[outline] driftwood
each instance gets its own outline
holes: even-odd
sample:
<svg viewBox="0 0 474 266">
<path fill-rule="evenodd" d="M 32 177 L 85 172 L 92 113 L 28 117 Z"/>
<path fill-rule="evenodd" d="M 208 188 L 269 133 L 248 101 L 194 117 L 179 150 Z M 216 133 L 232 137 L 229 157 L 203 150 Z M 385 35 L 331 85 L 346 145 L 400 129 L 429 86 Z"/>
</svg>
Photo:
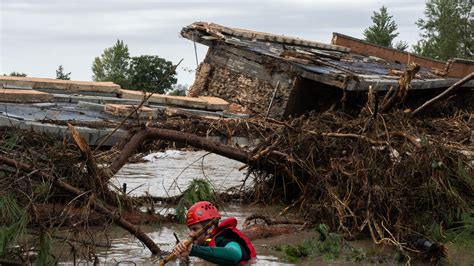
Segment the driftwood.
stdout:
<svg viewBox="0 0 474 266">
<path fill-rule="evenodd" d="M 179 117 L 184 118 L 199 119 L 203 119 L 211 121 L 215 121 L 223 118 L 220 118 L 222 117 L 207 115 L 202 115 L 196 114 L 192 112 L 181 109 L 176 108 L 166 107 L 163 111 L 164 114 L 168 117 Z"/>
<path fill-rule="evenodd" d="M 112 172 L 115 173 L 125 164 L 126 164 L 128 159 L 145 140 L 158 139 L 168 141 L 173 141 L 187 144 L 193 147 L 205 150 L 253 166 L 259 165 L 259 168 L 270 169 L 271 165 L 267 163 L 259 161 L 252 161 L 249 153 L 248 153 L 237 148 L 219 143 L 220 142 L 211 141 L 203 137 L 199 137 L 195 135 L 178 131 L 154 128 L 143 128 L 136 133 L 125 146 L 116 160 L 109 167 Z"/>
<path fill-rule="evenodd" d="M 159 203 L 172 204 L 170 205 L 177 204 L 183 196 L 181 193 L 180 195 L 167 197 L 158 196 L 154 196 L 148 195 L 144 196 L 130 197 L 131 199 L 135 201 Z M 241 198 L 241 195 L 240 195 L 236 193 L 232 193 L 228 191 L 228 192 L 215 193 L 216 198 L 223 202 L 227 202 Z"/>
<path fill-rule="evenodd" d="M 411 113 L 412 116 L 416 115 L 430 106 L 446 98 L 447 97 L 456 90 L 458 89 L 464 84 L 468 82 L 473 79 L 474 75 L 474 72 L 471 72 L 471 73 L 462 79 L 457 82 L 437 96 L 429 100 L 412 112 Z"/>
<path fill-rule="evenodd" d="M 153 254 L 159 254 L 161 251 L 159 247 L 142 231 L 126 220 L 121 217 L 119 213 L 111 210 L 97 201 L 95 196 L 89 196 L 88 202 L 90 202 L 90 207 L 97 212 L 105 215 L 114 221 L 118 225 L 126 230 L 132 234 L 148 247 Z M 29 165 L 0 155 L 0 162 L 3 162 L 5 164 L 27 172 L 34 172 L 33 175 L 41 178 L 47 180 L 57 187 L 66 191 L 76 196 L 85 195 L 85 192 L 62 181 L 40 170 L 35 169 L 34 167 Z"/>
<path fill-rule="evenodd" d="M 405 98 L 410 85 L 411 81 L 420 69 L 419 65 L 413 62 L 411 62 L 400 78 L 398 82 L 398 87 L 391 87 L 383 101 L 380 110 L 382 112 L 386 112 L 396 105 L 398 98 L 402 103 Z"/>
<path fill-rule="evenodd" d="M 213 226 L 217 226 L 219 222 L 219 218 L 215 218 L 210 221 L 203 227 L 185 242 L 186 249 L 205 233 L 207 233 L 209 229 Z M 171 253 L 158 263 L 159 266 L 163 266 L 167 263 L 175 259 L 176 255 L 173 253 Z"/>
<path fill-rule="evenodd" d="M 304 221 L 297 220 L 279 219 L 272 219 L 269 217 L 264 215 L 258 214 L 252 214 L 246 218 L 242 225 L 242 227 L 248 227 L 252 221 L 260 220 L 264 221 L 266 225 L 277 225 L 286 224 L 299 225 L 303 225 L 307 223 Z"/>
<path fill-rule="evenodd" d="M 304 221 L 283 219 L 273 219 L 267 216 L 259 214 L 252 214 L 246 218 L 242 225 L 243 229 L 242 231 L 245 236 L 251 240 L 266 238 L 280 235 L 285 234 L 292 234 L 302 229 L 308 223 Z M 261 219 L 265 224 L 251 224 L 252 221 L 256 221 Z"/>
<path fill-rule="evenodd" d="M 85 156 L 88 173 L 91 177 L 89 181 L 88 187 L 93 191 L 97 193 L 103 193 L 109 190 L 105 184 L 104 185 L 105 174 L 98 166 L 96 161 L 88 144 L 80 134 L 75 128 L 74 126 L 68 123 L 68 128 L 75 142 L 79 148 L 84 158 Z"/>
</svg>

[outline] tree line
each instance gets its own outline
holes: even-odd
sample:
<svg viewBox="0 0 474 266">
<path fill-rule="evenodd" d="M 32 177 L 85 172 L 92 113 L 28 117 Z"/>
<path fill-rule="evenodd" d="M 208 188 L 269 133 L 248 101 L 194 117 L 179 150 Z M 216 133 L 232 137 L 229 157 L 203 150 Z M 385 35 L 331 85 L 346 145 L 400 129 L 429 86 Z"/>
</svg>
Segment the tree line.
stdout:
<svg viewBox="0 0 474 266">
<path fill-rule="evenodd" d="M 130 57 L 128 46 L 121 40 L 117 40 L 114 46 L 105 49 L 101 56 L 95 58 L 92 65 L 93 81 L 111 81 L 119 85 L 123 88 L 135 90 L 142 90 L 152 92 L 163 93 L 167 91 L 171 91 L 173 86 L 177 82 L 176 73 L 172 62 L 155 55 L 142 55 L 134 57 Z"/>
<path fill-rule="evenodd" d="M 412 53 L 439 60 L 447 60 L 451 58 L 455 58 L 474 59 L 474 39 L 473 0 L 427 0 L 424 12 L 425 18 L 419 19 L 416 23 L 421 32 L 420 35 L 421 39 L 417 43 L 410 48 Z M 373 23 L 369 28 L 365 29 L 363 34 L 367 42 L 405 51 L 409 48 L 408 42 L 400 41 L 394 44 L 393 41 L 398 36 L 397 25 L 384 5 L 379 10 L 374 12 L 371 18 Z"/>
</svg>

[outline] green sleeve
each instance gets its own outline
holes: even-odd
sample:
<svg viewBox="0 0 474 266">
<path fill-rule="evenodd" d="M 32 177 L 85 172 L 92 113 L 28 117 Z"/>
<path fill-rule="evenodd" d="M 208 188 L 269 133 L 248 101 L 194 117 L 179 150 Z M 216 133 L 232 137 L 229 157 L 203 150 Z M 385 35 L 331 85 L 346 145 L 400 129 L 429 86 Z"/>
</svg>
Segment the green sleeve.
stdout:
<svg viewBox="0 0 474 266">
<path fill-rule="evenodd" d="M 209 262 L 214 263 L 220 265 L 234 265 L 239 263 L 242 257 L 242 251 L 240 246 L 237 242 L 233 241 L 227 244 L 223 247 L 215 247 L 199 246 L 193 245 L 189 256 L 195 256 L 205 260 Z"/>
</svg>

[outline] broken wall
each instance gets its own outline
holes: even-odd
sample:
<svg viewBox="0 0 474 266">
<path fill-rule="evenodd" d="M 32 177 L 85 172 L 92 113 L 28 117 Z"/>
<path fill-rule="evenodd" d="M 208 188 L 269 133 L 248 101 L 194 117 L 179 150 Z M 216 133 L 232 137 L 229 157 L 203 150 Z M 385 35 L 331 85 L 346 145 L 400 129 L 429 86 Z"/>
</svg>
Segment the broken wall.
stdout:
<svg viewBox="0 0 474 266">
<path fill-rule="evenodd" d="M 207 55 L 204 61 L 197 70 L 195 82 L 189 90 L 188 95 L 193 97 L 202 96 L 214 96 L 219 97 L 231 103 L 235 103 L 244 107 L 249 113 L 265 115 L 270 104 L 272 102 L 269 117 L 279 118 L 284 115 L 293 85 L 295 79 L 292 73 L 279 71 L 271 58 L 265 58 L 262 56 L 245 50 L 241 50 L 228 45 L 221 45 L 217 44 L 209 47 Z"/>
</svg>

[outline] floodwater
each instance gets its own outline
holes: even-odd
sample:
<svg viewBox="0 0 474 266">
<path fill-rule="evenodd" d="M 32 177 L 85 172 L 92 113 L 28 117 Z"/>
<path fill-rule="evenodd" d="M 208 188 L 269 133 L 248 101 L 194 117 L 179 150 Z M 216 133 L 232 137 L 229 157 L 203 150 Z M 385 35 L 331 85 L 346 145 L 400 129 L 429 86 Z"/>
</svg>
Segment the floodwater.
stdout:
<svg viewBox="0 0 474 266">
<path fill-rule="evenodd" d="M 165 152 L 156 153 L 145 156 L 147 162 L 125 165 L 119 172 L 113 180 L 113 184 L 118 187 L 122 187 L 123 182 L 127 184 L 127 191 L 130 195 L 139 196 L 147 193 L 153 196 L 172 196 L 179 195 L 187 186 L 192 179 L 201 178 L 209 180 L 216 191 L 224 191 L 234 186 L 240 187 L 246 174 L 246 170 L 238 171 L 243 164 L 218 155 L 201 151 L 183 151 L 169 150 Z M 101 232 L 101 229 L 95 230 L 95 241 L 101 243 L 111 242 L 111 247 L 96 250 L 101 265 L 156 265 L 160 258 L 154 258 L 146 247 L 129 233 L 118 227 L 114 226 L 107 230 L 107 235 Z M 261 239 L 253 241 L 258 255 L 256 265 L 292 265 L 285 262 L 279 253 L 272 248 L 276 245 L 300 243 L 304 238 L 313 237 L 310 232 L 301 231 L 290 235 L 282 235 L 267 239 Z M 139 227 L 164 251 L 171 251 L 176 241 L 173 232 L 178 235 L 179 239 L 185 239 L 188 231 L 184 225 L 167 223 L 160 225 L 147 225 Z M 247 206 L 231 205 L 220 209 L 222 217 L 236 217 L 240 226 L 248 215 L 257 213 L 269 216 L 277 216 L 279 211 L 278 207 Z M 454 264 L 471 265 L 474 261 L 474 257 L 470 249 L 458 249 L 450 247 L 450 252 L 454 257 Z M 366 250 L 380 250 L 380 246 L 376 246 L 369 239 L 350 242 L 352 246 Z M 321 258 L 315 258 L 301 264 L 305 265 L 329 265 Z M 201 259 L 191 258 L 190 265 L 206 265 Z M 396 260 L 370 262 L 376 264 L 397 264 Z M 331 264 L 359 265 L 357 263 L 342 260 Z M 66 246 L 62 246 L 57 253 L 68 254 Z M 387 246 L 387 251 L 390 257 L 397 252 Z M 79 265 L 93 264 L 84 261 L 75 261 Z M 73 265 L 72 260 L 60 263 L 62 265 Z M 173 210 L 163 208 L 160 213 L 165 214 Z M 175 261 L 166 265 L 179 265 L 179 262 Z"/>
<path fill-rule="evenodd" d="M 225 157 L 203 151 L 186 151 L 168 150 L 164 152 L 150 154 L 144 157 L 148 162 L 125 165 L 116 175 L 112 183 L 121 188 L 123 183 L 127 183 L 127 191 L 133 196 L 138 196 L 148 193 L 152 196 L 172 196 L 179 195 L 188 185 L 191 180 L 196 179 L 205 179 L 209 181 L 216 191 L 220 192 L 235 186 L 240 186 L 246 174 L 246 170 L 240 171 L 238 170 L 243 164 Z"/>
<path fill-rule="evenodd" d="M 153 196 L 172 196 L 179 195 L 187 186 L 192 179 L 199 178 L 209 180 L 216 191 L 223 191 L 236 186 L 240 187 L 246 174 L 246 170 L 237 170 L 244 164 L 218 155 L 201 151 L 187 151 L 167 150 L 169 151 L 150 154 L 144 157 L 147 162 L 126 165 L 120 170 L 112 181 L 115 186 L 122 187 L 123 182 L 127 184 L 127 191 L 130 195 L 139 196 L 147 193 Z M 157 263 L 160 258 L 151 258 L 151 252 L 132 235 L 118 227 L 113 227 L 105 237 L 98 231 L 96 241 L 104 242 L 108 239 L 111 243 L 111 247 L 99 251 L 98 255 L 101 265 L 148 265 Z M 187 230 L 184 225 L 174 224 L 164 224 L 162 225 L 149 225 L 140 227 L 149 237 L 155 241 L 163 251 L 171 251 L 176 241 L 173 232 L 177 234 L 180 239 L 187 239 Z M 276 211 L 270 207 L 266 208 L 256 207 L 244 207 L 233 205 L 220 209 L 222 217 L 236 217 L 240 224 L 250 215 L 255 213 L 275 215 Z M 257 264 L 272 265 L 282 265 L 285 264 L 272 254 L 265 254 L 263 247 L 267 244 L 263 244 L 256 248 L 259 253 Z M 191 265 L 199 265 L 203 264 L 202 260 L 191 258 Z M 163 209 L 159 213 L 165 213 L 173 210 Z M 175 262 L 168 265 L 179 265 Z M 73 264 L 69 262 L 62 265 Z"/>
</svg>

